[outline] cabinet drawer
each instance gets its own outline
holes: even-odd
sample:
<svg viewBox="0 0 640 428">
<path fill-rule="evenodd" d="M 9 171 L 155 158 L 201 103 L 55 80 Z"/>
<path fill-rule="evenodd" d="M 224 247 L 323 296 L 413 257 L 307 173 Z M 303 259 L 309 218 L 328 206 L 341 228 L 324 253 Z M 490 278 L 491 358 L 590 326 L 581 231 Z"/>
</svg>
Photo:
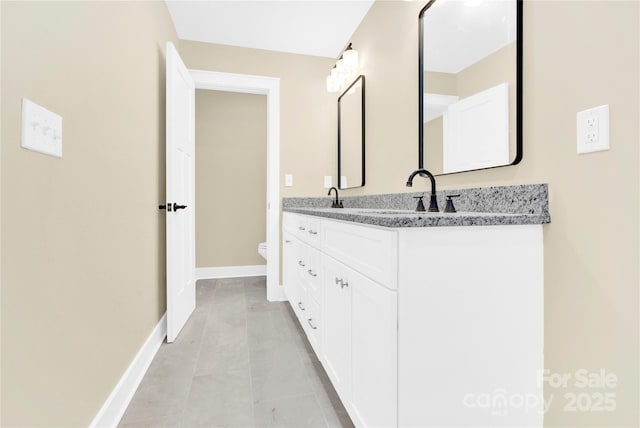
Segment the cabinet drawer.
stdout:
<svg viewBox="0 0 640 428">
<path fill-rule="evenodd" d="M 321 355 L 320 351 L 321 325 L 321 313 L 319 304 L 314 299 L 306 299 L 308 300 L 307 304 L 306 319 L 302 320 L 304 328 L 307 334 L 309 341 L 317 355 Z"/>
<path fill-rule="evenodd" d="M 305 244 L 300 244 L 301 248 L 299 252 L 299 260 L 297 260 L 298 272 L 299 279 L 307 285 L 309 296 L 319 302 L 321 301 L 321 296 L 320 267 L 321 259 L 319 250 Z"/>
<path fill-rule="evenodd" d="M 308 296 L 307 287 L 302 282 L 298 281 L 298 285 L 296 289 L 296 294 L 292 297 L 296 298 L 292 301 L 290 301 L 293 308 L 301 324 L 303 324 L 303 321 L 306 319 L 308 311 Z"/>
<path fill-rule="evenodd" d="M 320 244 L 320 232 L 321 222 L 319 218 L 311 216 L 307 216 L 293 213 L 283 213 L 283 229 L 292 234 L 302 241 L 314 247 L 318 248 Z"/>
<path fill-rule="evenodd" d="M 317 248 L 319 247 L 320 243 L 320 237 L 321 221 L 319 218 L 311 217 L 307 217 L 305 221 L 306 231 L 305 229 L 306 235 L 303 239 L 304 241 Z"/>
<path fill-rule="evenodd" d="M 322 234 L 322 244 L 323 252 L 331 256 L 360 273 L 390 289 L 397 290 L 397 233 L 392 230 L 386 230 L 365 226 L 323 219 L 321 228 Z"/>
</svg>

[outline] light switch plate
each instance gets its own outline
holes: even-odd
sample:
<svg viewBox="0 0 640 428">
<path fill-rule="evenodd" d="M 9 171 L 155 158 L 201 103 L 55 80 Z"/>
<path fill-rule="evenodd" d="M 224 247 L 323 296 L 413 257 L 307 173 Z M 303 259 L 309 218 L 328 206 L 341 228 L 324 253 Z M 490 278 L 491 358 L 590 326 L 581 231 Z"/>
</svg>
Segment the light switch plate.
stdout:
<svg viewBox="0 0 640 428">
<path fill-rule="evenodd" d="M 332 176 L 324 176 L 324 188 L 327 189 L 331 188 L 332 186 Z"/>
<path fill-rule="evenodd" d="M 57 157 L 62 158 L 62 117 L 23 97 L 22 108 L 22 128 L 21 145 L 23 148 Z"/>
<path fill-rule="evenodd" d="M 577 113 L 577 153 L 581 154 L 599 151 L 609 150 L 610 146 L 609 130 L 609 105 L 604 105 L 583 111 Z"/>
<path fill-rule="evenodd" d="M 285 187 L 292 187 L 293 185 L 293 175 L 289 174 L 285 174 Z"/>
</svg>

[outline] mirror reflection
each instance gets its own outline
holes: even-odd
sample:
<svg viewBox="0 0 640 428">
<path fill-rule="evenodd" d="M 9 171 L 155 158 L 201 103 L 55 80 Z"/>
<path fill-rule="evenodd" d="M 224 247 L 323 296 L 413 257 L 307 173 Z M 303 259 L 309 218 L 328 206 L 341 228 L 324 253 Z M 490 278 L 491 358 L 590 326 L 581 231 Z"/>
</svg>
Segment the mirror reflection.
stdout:
<svg viewBox="0 0 640 428">
<path fill-rule="evenodd" d="M 365 186 L 365 165 L 364 161 L 365 139 L 365 77 L 361 74 L 354 81 L 338 98 L 338 189 L 345 189 Z"/>
<path fill-rule="evenodd" d="M 521 2 L 514 0 L 431 0 L 420 13 L 421 46 L 420 57 L 421 118 L 420 123 L 420 138 L 423 145 L 419 165 L 436 174 L 445 174 L 519 163 L 522 154 L 521 147 Z"/>
</svg>

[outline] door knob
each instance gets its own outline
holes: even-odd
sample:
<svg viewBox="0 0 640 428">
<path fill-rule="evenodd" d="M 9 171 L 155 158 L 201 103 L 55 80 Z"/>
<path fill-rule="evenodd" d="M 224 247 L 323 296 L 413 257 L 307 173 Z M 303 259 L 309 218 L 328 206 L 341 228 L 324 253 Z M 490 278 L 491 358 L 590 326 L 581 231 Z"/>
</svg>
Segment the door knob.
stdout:
<svg viewBox="0 0 640 428">
<path fill-rule="evenodd" d="M 170 204 L 172 203 L 168 203 L 165 205 L 163 204 L 158 206 L 160 210 L 165 210 L 165 209 L 170 212 L 173 210 L 174 211 L 176 211 L 180 209 L 184 209 L 187 208 L 187 205 L 179 205 L 176 203 Z"/>
</svg>

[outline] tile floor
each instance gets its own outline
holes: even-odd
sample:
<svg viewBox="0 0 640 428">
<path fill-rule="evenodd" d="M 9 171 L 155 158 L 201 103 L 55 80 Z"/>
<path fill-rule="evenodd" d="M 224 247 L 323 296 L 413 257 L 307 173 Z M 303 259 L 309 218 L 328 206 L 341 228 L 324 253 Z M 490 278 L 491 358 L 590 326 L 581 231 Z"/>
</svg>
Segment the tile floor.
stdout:
<svg viewBox="0 0 640 428">
<path fill-rule="evenodd" d="M 265 277 L 254 277 L 220 280 L 202 280 L 197 283 L 197 308 L 174 344 L 162 345 L 118 426 L 123 427 L 354 427 L 288 304 L 284 302 L 270 303 L 265 300 Z"/>
</svg>

